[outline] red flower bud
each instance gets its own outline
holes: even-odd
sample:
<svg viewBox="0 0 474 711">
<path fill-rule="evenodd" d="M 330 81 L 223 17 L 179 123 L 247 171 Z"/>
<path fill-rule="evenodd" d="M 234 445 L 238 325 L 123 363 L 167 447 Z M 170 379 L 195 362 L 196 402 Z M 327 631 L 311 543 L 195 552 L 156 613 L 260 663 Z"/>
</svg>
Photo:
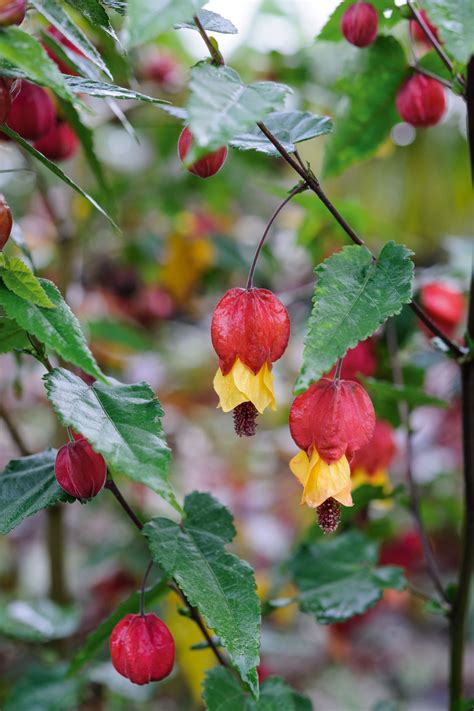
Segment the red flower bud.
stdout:
<svg viewBox="0 0 474 711">
<path fill-rule="evenodd" d="M 373 43 L 376 38 L 378 29 L 378 17 L 377 12 L 372 4 L 364 2 L 356 2 L 345 11 L 341 19 L 341 31 L 348 42 L 358 47 L 366 47 Z"/>
<path fill-rule="evenodd" d="M 175 651 L 175 645 L 174 640 L 166 624 L 154 614 L 139 615 L 128 614 L 114 627 L 110 640 L 110 650 L 113 665 L 120 674 L 135 683 L 141 685 L 161 680 L 170 674 L 174 665 Z"/>
<path fill-rule="evenodd" d="M 20 91 L 13 101 L 11 107 L 10 113 L 7 121 L 7 125 L 25 139 L 36 140 L 46 133 L 53 127 L 56 113 L 54 105 L 48 93 L 40 87 L 26 81 L 22 81 Z"/>
<path fill-rule="evenodd" d="M 224 146 L 206 155 L 187 168 L 188 171 L 202 178 L 207 178 L 216 174 L 222 168 L 227 156 L 227 147 Z M 183 163 L 190 148 L 192 140 L 192 135 L 189 128 L 185 127 L 181 133 L 178 142 L 178 155 Z"/>
<path fill-rule="evenodd" d="M 0 194 L 0 251 L 4 247 L 9 238 L 11 231 L 13 222 L 10 208 L 3 194 Z"/>
<path fill-rule="evenodd" d="M 7 84 L 4 79 L 0 79 L 0 122 L 1 124 L 5 123 L 7 119 L 10 112 L 11 106 L 11 99 L 9 86 Z"/>
<path fill-rule="evenodd" d="M 372 437 L 375 425 L 375 416 L 372 402 L 363 387 L 356 382 L 343 380 L 329 380 L 324 378 L 314 384 L 306 391 L 295 399 L 290 411 L 290 431 L 293 439 L 300 449 L 308 452 L 313 445 L 320 457 L 328 464 L 339 461 L 345 454 L 350 458 L 356 450 L 365 445 Z"/>
<path fill-rule="evenodd" d="M 464 296 L 460 291 L 440 282 L 433 282 L 423 286 L 420 295 L 421 304 L 429 316 L 439 327 L 450 335 L 454 332 L 463 319 L 465 307 Z"/>
<path fill-rule="evenodd" d="M 57 455 L 55 463 L 55 476 L 62 489 L 72 496 L 81 499 L 87 499 L 96 496 L 104 486 L 106 481 L 106 464 L 102 456 L 94 451 L 86 439 L 82 438 L 68 443 L 59 449 Z"/>
<path fill-rule="evenodd" d="M 341 378 L 345 380 L 357 380 L 358 376 L 372 377 L 375 374 L 377 365 L 374 340 L 370 338 L 360 342 L 353 348 L 348 350 L 344 358 L 340 374 Z M 336 371 L 336 365 L 331 371 L 329 375 L 333 377 Z"/>
<path fill-rule="evenodd" d="M 386 470 L 390 465 L 396 453 L 396 444 L 394 439 L 392 427 L 386 422 L 381 420 L 376 420 L 373 436 L 367 444 L 357 450 L 351 463 L 352 470 L 362 469 L 370 475 L 382 470 Z"/>
<path fill-rule="evenodd" d="M 139 75 L 143 78 L 154 82 L 166 90 L 177 88 L 181 82 L 181 73 L 179 64 L 173 56 L 158 51 L 152 52 L 147 55 L 139 68 Z"/>
<path fill-rule="evenodd" d="M 405 82 L 398 92 L 396 100 L 397 109 L 402 119 L 406 122 L 416 127 L 425 127 L 435 125 L 441 120 L 446 108 L 446 102 L 444 89 L 441 83 L 434 79 L 421 75 L 414 75 Z"/>
<path fill-rule="evenodd" d="M 64 36 L 60 30 L 53 26 L 49 26 L 46 31 L 46 33 L 55 39 L 55 40 L 66 48 L 71 50 L 81 56 L 85 56 L 68 38 Z M 62 61 L 54 52 L 55 51 L 51 49 L 44 43 L 44 48 L 49 57 L 54 61 L 62 73 L 76 76 L 78 73 Z"/>
<path fill-rule="evenodd" d="M 403 567 L 412 572 L 416 570 L 423 558 L 423 547 L 419 533 L 415 530 L 409 530 L 393 539 L 384 543 L 380 553 L 380 565 L 395 565 Z"/>
<path fill-rule="evenodd" d="M 410 27 L 413 37 L 415 40 L 424 44 L 428 47 L 432 47 L 432 44 L 425 34 L 416 20 L 410 20 Z M 440 42 L 440 40 L 437 28 L 431 24 L 425 11 L 421 10 L 419 13 L 425 24 L 434 36 L 437 41 Z"/>
<path fill-rule="evenodd" d="M 27 4 L 27 0 L 0 0 L 0 26 L 8 26 L 14 24 L 18 25 L 22 23 L 26 13 Z"/>
<path fill-rule="evenodd" d="M 270 290 L 257 288 L 247 289 L 233 288 L 224 295 L 215 308 L 211 325 L 212 344 L 219 358 L 219 364 L 222 372 L 225 376 L 231 369 L 237 357 L 256 375 L 265 363 L 272 363 L 282 356 L 288 344 L 290 329 L 289 317 L 286 308 Z"/>
<path fill-rule="evenodd" d="M 76 152 L 79 146 L 79 142 L 76 135 L 69 125 L 63 121 L 57 121 L 48 133 L 44 134 L 40 139 L 34 142 L 34 147 L 45 156 L 49 159 L 55 161 L 65 160 L 72 157 Z"/>
</svg>

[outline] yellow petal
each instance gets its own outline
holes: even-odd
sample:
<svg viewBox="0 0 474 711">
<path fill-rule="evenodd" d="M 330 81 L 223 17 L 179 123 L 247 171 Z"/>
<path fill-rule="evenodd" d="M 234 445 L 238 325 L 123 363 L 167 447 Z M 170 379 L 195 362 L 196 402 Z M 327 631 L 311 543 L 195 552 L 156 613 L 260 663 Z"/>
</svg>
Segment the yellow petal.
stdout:
<svg viewBox="0 0 474 711">
<path fill-rule="evenodd" d="M 320 458 L 316 450 L 314 449 L 309 465 L 309 474 L 305 483 L 303 492 L 302 501 L 311 507 L 315 508 L 320 505 L 329 498 L 334 498 L 345 506 L 352 506 L 351 490 L 350 469 L 349 464 L 345 456 L 336 462 L 329 464 Z"/>
<path fill-rule="evenodd" d="M 353 472 L 351 477 L 352 483 L 352 489 L 353 491 L 360 486 L 366 484 L 378 487 L 378 486 L 382 487 L 385 494 L 389 494 L 392 490 L 392 486 L 389 479 L 388 472 L 385 470 L 378 470 L 372 474 L 363 469 L 358 469 Z"/>
<path fill-rule="evenodd" d="M 272 374 L 266 362 L 256 375 L 245 365 L 237 358 L 231 371 L 237 389 L 246 396 L 246 400 L 252 402 L 261 415 L 267 407 L 272 406 L 275 410 L 275 399 L 273 391 L 273 379 Z"/>
<path fill-rule="evenodd" d="M 289 463 L 290 469 L 294 475 L 304 487 L 309 474 L 309 460 L 306 452 L 302 450 L 298 454 L 293 457 Z"/>
<path fill-rule="evenodd" d="M 213 387 L 219 397 L 219 402 L 218 407 L 221 407 L 224 412 L 229 412 L 242 403 L 248 401 L 248 399 L 245 394 L 240 391 L 235 384 L 231 370 L 227 375 L 223 375 L 221 369 L 218 368 L 213 381 Z"/>
</svg>

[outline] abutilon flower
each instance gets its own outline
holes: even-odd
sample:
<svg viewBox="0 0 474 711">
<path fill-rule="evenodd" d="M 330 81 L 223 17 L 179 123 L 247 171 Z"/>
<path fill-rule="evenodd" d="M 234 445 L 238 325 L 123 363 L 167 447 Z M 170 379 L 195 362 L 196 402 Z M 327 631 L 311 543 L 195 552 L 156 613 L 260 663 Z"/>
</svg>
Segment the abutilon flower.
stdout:
<svg viewBox="0 0 474 711">
<path fill-rule="evenodd" d="M 105 485 L 107 473 L 107 469 L 105 461 L 101 455 L 93 450 L 88 441 L 80 435 L 73 433 L 74 441 L 68 443 L 59 449 L 55 461 L 55 477 L 62 489 L 75 498 L 88 499 L 97 495 Z"/>
<path fill-rule="evenodd" d="M 416 20 L 410 20 L 410 28 L 412 33 L 415 40 L 421 43 L 430 48 L 432 45 L 430 41 L 427 37 L 422 29 Z M 438 32 L 437 28 L 431 23 L 425 11 L 420 9 L 419 13 L 422 19 L 437 41 L 441 42 Z"/>
<path fill-rule="evenodd" d="M 294 441 L 302 450 L 290 462 L 291 471 L 304 487 L 301 503 L 317 509 L 319 526 L 326 532 L 335 531 L 339 521 L 339 505 L 352 506 L 350 462 L 355 451 L 366 444 L 372 437 L 375 425 L 375 416 L 372 402 L 362 386 L 353 381 L 323 378 L 294 400 L 290 413 L 290 431 Z"/>
<path fill-rule="evenodd" d="M 444 87 L 439 81 L 423 75 L 414 75 L 404 82 L 397 94 L 396 101 L 396 107 L 402 119 L 413 126 L 418 127 L 427 127 L 435 125 L 440 121 L 444 114 L 446 109 L 446 101 Z"/>
<path fill-rule="evenodd" d="M 10 236 L 13 224 L 13 220 L 10 208 L 3 194 L 0 194 L 0 250 L 2 250 L 8 240 Z"/>
<path fill-rule="evenodd" d="M 373 43 L 377 37 L 378 27 L 378 16 L 377 11 L 372 4 L 365 2 L 354 2 L 343 14 L 340 25 L 342 33 L 348 42 L 360 48 L 366 47 Z"/>
<path fill-rule="evenodd" d="M 390 493 L 392 487 L 391 486 L 388 475 L 388 469 L 396 453 L 396 445 L 393 434 L 393 430 L 389 423 L 377 419 L 373 435 L 370 441 L 356 452 L 351 462 L 352 478 L 352 490 L 364 484 L 383 487 L 384 493 Z"/>
<path fill-rule="evenodd" d="M 272 364 L 282 356 L 288 344 L 290 329 L 289 317 L 285 307 L 271 291 L 258 288 L 245 289 L 241 288 L 233 288 L 226 293 L 217 305 L 212 318 L 211 331 L 212 344 L 219 358 L 219 367 L 214 379 L 214 388 L 219 397 L 219 405 L 225 413 L 234 410 L 234 423 L 237 434 L 248 436 L 255 434 L 257 412 L 262 414 L 268 406 L 276 409 L 273 385 Z"/>
<path fill-rule="evenodd" d="M 459 290 L 441 282 L 430 282 L 422 287 L 420 293 L 420 300 L 423 307 L 432 320 L 444 331 L 452 337 L 463 318 L 465 309 L 465 302 L 463 294 Z M 431 336 L 431 332 L 427 330 L 427 333 Z"/>
</svg>

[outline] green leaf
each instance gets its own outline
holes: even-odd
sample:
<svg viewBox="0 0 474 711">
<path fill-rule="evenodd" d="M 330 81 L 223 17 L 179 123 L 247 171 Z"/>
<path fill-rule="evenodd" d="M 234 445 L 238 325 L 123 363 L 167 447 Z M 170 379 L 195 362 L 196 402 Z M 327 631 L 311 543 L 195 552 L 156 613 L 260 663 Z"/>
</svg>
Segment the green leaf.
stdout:
<svg viewBox="0 0 474 711">
<path fill-rule="evenodd" d="M 118 42 L 117 36 L 110 22 L 109 17 L 98 0 L 67 0 L 69 5 L 84 16 L 91 24 L 95 28 L 99 27 L 113 39 Z"/>
<path fill-rule="evenodd" d="M 77 630 L 80 620 L 79 610 L 75 607 L 62 607 L 47 599 L 43 599 L 30 602 L 15 600 L 7 603 L 3 602 L 0 608 L 0 634 L 13 638 L 29 642 L 42 642 L 69 637 Z"/>
<path fill-rule="evenodd" d="M 26 348 L 29 344 L 25 331 L 13 320 L 5 318 L 0 318 L 0 354 L 6 353 L 16 349 Z"/>
<path fill-rule="evenodd" d="M 206 674 L 203 693 L 203 700 L 207 711 L 312 711 L 312 702 L 306 697 L 296 692 L 281 677 L 271 677 L 265 680 L 261 687 L 260 697 L 258 701 L 251 698 L 245 692 L 231 671 L 223 667 L 215 667 Z"/>
<path fill-rule="evenodd" d="M 135 100 L 150 103 L 156 105 L 161 108 L 165 105 L 170 105 L 169 101 L 158 99 L 136 91 L 105 82 L 88 78 L 73 76 L 65 76 L 65 82 L 73 93 L 84 94 L 101 98 L 111 98 L 127 100 Z"/>
<path fill-rule="evenodd" d="M 60 3 L 55 0 L 31 0 L 33 6 L 41 14 L 53 25 L 79 50 L 94 64 L 108 76 L 112 78 L 110 71 L 97 50 L 93 44 L 77 25 L 72 21 Z"/>
<path fill-rule="evenodd" d="M 411 385 L 400 386 L 388 381 L 378 380 L 371 378 L 362 378 L 365 389 L 366 388 L 374 402 L 374 406 L 377 401 L 398 403 L 404 401 L 411 408 L 423 406 L 433 406 L 443 408 L 447 408 L 449 404 L 447 401 L 425 393 L 422 388 Z"/>
<path fill-rule="evenodd" d="M 200 21 L 205 30 L 209 32 L 213 32 L 225 34 L 237 34 L 238 31 L 231 21 L 214 12 L 206 10 L 200 10 L 197 14 Z M 193 19 L 187 22 L 182 22 L 175 24 L 175 29 L 191 29 L 198 30 Z"/>
<path fill-rule="evenodd" d="M 45 292 L 39 280 L 21 259 L 14 257 L 8 257 L 0 253 L 0 276 L 5 286 L 11 291 L 18 296 L 33 304 L 47 308 L 54 308 L 54 305 Z"/>
<path fill-rule="evenodd" d="M 233 663 L 254 694 L 258 694 L 258 679 L 256 669 L 259 659 L 260 609 L 253 572 L 248 564 L 225 550 L 224 545 L 231 542 L 236 534 L 231 513 L 209 494 L 195 492 L 185 498 L 183 522 L 181 526 L 169 519 L 158 517 L 145 525 L 143 531 L 149 542 L 150 550 L 154 559 L 169 575 L 173 576 L 190 603 L 202 613 L 208 626 L 216 633 L 227 650 Z"/>
<path fill-rule="evenodd" d="M 97 654 L 109 638 L 114 627 L 126 614 L 138 612 L 140 603 L 140 592 L 134 592 L 131 596 L 119 605 L 112 614 L 93 631 L 87 638 L 83 645 L 73 658 L 70 663 L 68 670 L 68 676 L 75 676 L 80 669 Z M 168 581 L 165 579 L 145 592 L 145 603 L 147 611 L 159 599 L 169 592 Z"/>
<path fill-rule="evenodd" d="M 28 456 L 19 459 L 11 460 L 0 476 L 0 533 L 5 534 L 17 526 L 26 518 L 35 514 L 39 511 L 60 502 L 73 501 L 57 484 L 54 473 L 54 465 L 57 451 L 53 449 L 48 449 L 41 453 Z"/>
<path fill-rule="evenodd" d="M 61 170 L 57 164 L 51 161 L 38 151 L 27 141 L 14 131 L 4 124 L 1 124 L 0 130 L 14 140 L 25 150 L 38 160 L 70 187 L 83 197 L 97 210 L 106 218 L 115 229 L 119 231 L 119 229 L 112 218 L 103 207 Z"/>
<path fill-rule="evenodd" d="M 200 154 L 219 148 L 266 117 L 270 111 L 282 108 L 286 97 L 291 91 L 289 87 L 271 82 L 258 82 L 247 86 L 243 84 L 237 72 L 227 67 L 217 67 L 207 63 L 200 63 L 192 69 L 190 85 L 191 93 L 187 104 L 190 127 L 198 147 L 207 149 Z M 199 157 L 199 152 L 196 145 L 193 150 Z M 189 161 L 193 160 L 190 150 Z"/>
<path fill-rule="evenodd" d="M 11 26 L 0 29 L 0 56 L 24 72 L 30 80 L 50 88 L 66 101 L 73 102 L 77 100 L 66 86 L 62 74 L 55 63 L 51 60 L 39 42 L 29 34 L 16 27 Z"/>
<path fill-rule="evenodd" d="M 90 386 L 78 377 L 63 368 L 57 368 L 44 376 L 48 396 L 59 419 L 64 426 L 71 426 L 85 437 L 96 451 L 103 455 L 112 474 L 122 474 L 147 486 L 165 499 L 177 510 L 181 510 L 170 485 L 168 476 L 171 453 L 166 441 L 160 418 L 164 413 L 159 402 L 150 386 L 145 383 L 125 385 L 113 380 L 107 385 L 97 382 Z"/>
<path fill-rule="evenodd" d="M 412 251 L 389 240 L 384 246 L 377 260 L 373 260 L 367 249 L 355 245 L 346 247 L 326 260 L 315 269 L 317 279 L 312 310 L 305 339 L 302 369 L 295 386 L 297 392 L 301 392 L 331 369 L 335 362 L 358 343 L 372 335 L 385 320 L 401 311 L 403 305 L 411 300 L 412 290 L 413 264 L 410 258 Z"/>
<path fill-rule="evenodd" d="M 332 41 L 337 41 L 344 40 L 340 27 L 342 16 L 349 7 L 354 4 L 354 0 L 340 0 L 336 8 L 317 36 L 317 40 Z M 396 24 L 402 17 L 398 9 L 394 7 L 394 0 L 371 0 L 371 4 L 377 11 L 379 22 L 379 29 Z M 391 9 L 391 13 L 388 17 L 383 12 Z"/>
<path fill-rule="evenodd" d="M 88 323 L 88 327 L 92 341 L 93 340 L 103 341 L 121 346 L 134 351 L 144 351 L 151 350 L 153 346 L 153 342 L 146 330 L 133 325 L 125 321 L 117 321 L 103 318 Z"/>
<path fill-rule="evenodd" d="M 79 323 L 77 319 L 53 283 L 44 279 L 38 280 L 55 308 L 44 308 L 28 302 L 10 291 L 4 286 L 0 284 L 0 304 L 4 309 L 7 317 L 13 319 L 26 331 L 33 335 L 48 348 L 54 351 L 63 358 L 94 377 L 104 380 L 105 378 L 88 347 Z"/>
<path fill-rule="evenodd" d="M 358 161 L 369 158 L 386 138 L 393 125 L 400 121 L 395 102 L 397 92 L 406 74 L 407 63 L 403 49 L 395 38 L 380 36 L 367 50 L 360 52 L 352 70 L 339 82 L 338 87 L 347 98 L 342 111 L 336 119 L 334 134 L 328 143 L 325 156 L 324 170 L 325 176 L 335 176 Z"/>
<path fill-rule="evenodd" d="M 272 112 L 265 119 L 265 125 L 289 153 L 295 152 L 296 148 L 295 144 L 332 132 L 332 121 L 330 117 L 315 115 L 309 112 L 297 111 L 289 112 Z M 232 147 L 243 150 L 254 150 L 269 155 L 279 157 L 279 152 L 260 130 L 258 126 L 254 126 L 244 133 L 237 136 L 229 142 Z"/>
<path fill-rule="evenodd" d="M 125 43 L 129 49 L 145 44 L 171 28 L 177 23 L 187 20 L 192 17 L 206 4 L 207 0 L 128 0 L 128 11 L 125 32 Z"/>
<path fill-rule="evenodd" d="M 35 667 L 30 667 L 23 669 L 19 680 L 15 685 L 5 702 L 2 711 L 70 711 L 79 707 L 81 689 L 85 683 L 85 679 L 77 678 L 65 678 L 65 667 L 57 662 L 53 668 Z"/>
<path fill-rule="evenodd" d="M 102 0 L 102 4 L 116 12 L 121 15 L 125 15 L 127 8 L 127 4 L 126 0 Z"/>
<path fill-rule="evenodd" d="M 471 0 L 423 0 L 423 6 L 432 24 L 437 27 L 441 39 L 448 53 L 458 62 L 464 65 L 468 63 L 469 59 L 474 53 L 474 6 Z"/>
<path fill-rule="evenodd" d="M 402 591 L 406 584 L 402 568 L 391 566 L 377 566 L 378 556 L 378 545 L 359 532 L 353 530 L 334 537 L 311 544 L 303 544 L 290 563 L 290 569 L 299 592 L 299 606 L 302 612 L 313 614 L 319 623 L 326 624 L 340 622 L 365 612 L 380 600 L 385 589 L 390 588 Z"/>
</svg>

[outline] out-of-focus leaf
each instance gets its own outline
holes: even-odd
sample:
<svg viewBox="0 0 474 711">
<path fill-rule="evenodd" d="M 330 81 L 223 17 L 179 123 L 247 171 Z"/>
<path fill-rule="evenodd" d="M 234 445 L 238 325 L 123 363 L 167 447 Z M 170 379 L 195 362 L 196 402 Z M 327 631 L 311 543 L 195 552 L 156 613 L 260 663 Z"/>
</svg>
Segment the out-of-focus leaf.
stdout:
<svg viewBox="0 0 474 711">
<path fill-rule="evenodd" d="M 47 308 L 54 308 L 54 305 L 48 297 L 38 279 L 21 259 L 14 257 L 7 257 L 2 253 L 0 253 L 0 276 L 5 286 L 11 291 L 18 296 L 33 304 Z"/>
<path fill-rule="evenodd" d="M 324 164 L 324 172 L 327 177 L 337 175 L 354 163 L 371 156 L 388 135 L 392 126 L 400 120 L 395 104 L 396 94 L 406 74 L 407 62 L 403 49 L 395 38 L 380 36 L 368 49 L 360 53 L 352 71 L 339 81 L 338 87 L 347 97 L 343 110 L 336 118 L 333 136 L 327 145 Z"/>
<path fill-rule="evenodd" d="M 112 78 L 110 71 L 99 53 L 93 44 L 77 25 L 72 21 L 60 3 L 55 0 L 31 0 L 34 7 L 41 14 L 53 25 L 94 64 L 108 76 Z"/>
<path fill-rule="evenodd" d="M 371 396 L 375 401 L 379 400 L 395 402 L 398 403 L 404 400 L 410 408 L 422 406 L 433 406 L 443 408 L 447 408 L 449 404 L 447 401 L 428 394 L 418 387 L 406 385 L 400 386 L 388 381 L 378 380 L 371 378 L 362 378 L 365 387 Z"/>
<path fill-rule="evenodd" d="M 367 249 L 355 245 L 347 247 L 327 259 L 314 270 L 317 278 L 313 302 L 313 308 L 308 324 L 303 355 L 303 365 L 295 386 L 296 392 L 302 392 L 325 373 L 329 372 L 338 359 L 350 349 L 373 334 L 386 319 L 400 312 L 404 304 L 410 301 L 412 292 L 413 263 L 410 258 L 412 251 L 391 241 L 384 245 L 378 259 L 374 261 Z"/>
<path fill-rule="evenodd" d="M 265 117 L 265 125 L 289 153 L 294 152 L 296 148 L 295 144 L 332 132 L 332 121 L 330 117 L 315 115 L 309 112 L 297 111 L 290 112 L 274 112 Z M 230 146 L 243 150 L 254 150 L 272 156 L 280 156 L 278 151 L 262 132 L 258 126 L 254 126 L 246 132 L 238 135 L 230 141 Z"/>
<path fill-rule="evenodd" d="M 25 331 L 13 320 L 6 318 L 0 318 L 0 354 L 6 353 L 15 349 L 28 347 L 29 343 Z"/>
<path fill-rule="evenodd" d="M 95 28 L 99 27 L 117 42 L 118 40 L 117 36 L 112 26 L 111 26 L 109 18 L 103 7 L 98 0 L 67 0 L 69 5 L 84 16 L 91 24 Z"/>
<path fill-rule="evenodd" d="M 223 711 L 227 709 L 233 711 L 311 711 L 313 707 L 309 698 L 296 692 L 281 677 L 271 677 L 266 679 L 261 686 L 259 700 L 254 700 L 248 695 L 231 672 L 223 667 L 215 667 L 207 673 L 204 685 L 203 700 L 207 711 Z"/>
<path fill-rule="evenodd" d="M 94 449 L 102 455 L 112 473 L 120 473 L 147 486 L 160 495 L 179 511 L 180 507 L 177 502 L 168 478 L 171 455 L 161 423 L 163 410 L 151 387 L 145 383 L 126 385 L 113 380 L 107 385 L 97 382 L 89 387 L 83 380 L 62 368 L 57 368 L 44 376 L 48 396 L 59 419 L 64 426 L 71 426 L 88 440 Z"/>
<path fill-rule="evenodd" d="M 439 35 L 448 53 L 458 62 L 464 65 L 468 63 L 469 59 L 474 53 L 474 6 L 470 0 L 423 0 L 423 6 L 432 24 L 438 29 Z"/>
<path fill-rule="evenodd" d="M 339 41 L 344 39 L 340 29 L 341 20 L 344 13 L 350 6 L 354 4 L 354 0 L 340 0 L 336 8 L 317 36 L 317 40 L 334 41 Z M 397 23 L 402 17 L 397 7 L 394 6 L 393 0 L 371 0 L 371 4 L 377 11 L 380 28 L 391 26 Z M 392 10 L 391 14 L 384 14 L 387 10 Z"/>
<path fill-rule="evenodd" d="M 206 4 L 207 0 L 128 0 L 127 7 L 128 7 L 125 34 L 125 44 L 130 48 L 145 44 L 171 28 L 177 23 L 188 20 L 192 17 Z"/>
<path fill-rule="evenodd" d="M 109 98 L 129 100 L 135 100 L 150 103 L 161 107 L 161 105 L 170 105 L 169 101 L 155 98 L 136 91 L 118 86 L 102 81 L 67 75 L 64 80 L 73 93 L 86 94 L 102 98 Z"/>
<path fill-rule="evenodd" d="M 85 683 L 85 679 L 77 678 L 65 678 L 65 666 L 57 664 L 52 668 L 32 667 L 25 669 L 6 700 L 3 711 L 69 711 L 78 707 L 82 687 Z"/>
<path fill-rule="evenodd" d="M 102 4 L 116 12 L 121 15 L 125 15 L 127 8 L 127 4 L 126 0 L 102 0 Z"/>
<path fill-rule="evenodd" d="M 197 15 L 202 25 L 206 31 L 227 34 L 237 34 L 238 31 L 231 21 L 214 12 L 206 10 L 200 10 Z M 191 21 L 177 23 L 174 29 L 192 29 L 197 30 L 194 20 L 189 20 Z"/>
<path fill-rule="evenodd" d="M 402 568 L 391 566 L 377 566 L 378 556 L 378 545 L 358 531 L 353 530 L 343 534 L 311 544 L 303 544 L 289 564 L 295 583 L 299 590 L 299 605 L 302 612 L 313 614 L 321 624 L 330 624 L 343 621 L 365 612 L 380 600 L 385 589 L 390 588 L 402 591 L 406 584 Z"/>
<path fill-rule="evenodd" d="M 230 543 L 236 534 L 231 513 L 209 494 L 195 492 L 185 498 L 183 522 L 181 526 L 171 520 L 160 517 L 155 518 L 144 526 L 143 532 L 148 540 L 151 553 L 154 559 L 169 575 L 173 576 L 191 604 L 197 607 L 204 617 L 207 625 L 217 634 L 242 678 L 249 686 L 253 694 L 258 694 L 258 679 L 256 669 L 259 659 L 260 609 L 253 572 L 248 564 L 225 550 L 225 544 Z"/>
<path fill-rule="evenodd" d="M 79 610 L 74 607 L 62 607 L 47 599 L 33 601 L 25 601 L 17 600 L 1 604 L 0 609 L 0 634 L 17 639 L 32 642 L 44 642 L 55 639 L 67 638 L 77 630 L 80 620 Z"/>
<path fill-rule="evenodd" d="M 149 336 L 147 331 L 134 326 L 124 321 L 116 321 L 108 319 L 99 319 L 88 323 L 91 339 L 104 341 L 128 348 L 137 351 L 145 351 L 152 349 L 152 341 Z"/>
<path fill-rule="evenodd" d="M 43 452 L 18 459 L 11 460 L 0 476 L 0 533 L 5 534 L 17 526 L 26 518 L 35 514 L 39 511 L 60 502 L 73 501 L 58 485 L 54 473 L 54 466 L 57 450 L 49 449 Z"/>
</svg>

